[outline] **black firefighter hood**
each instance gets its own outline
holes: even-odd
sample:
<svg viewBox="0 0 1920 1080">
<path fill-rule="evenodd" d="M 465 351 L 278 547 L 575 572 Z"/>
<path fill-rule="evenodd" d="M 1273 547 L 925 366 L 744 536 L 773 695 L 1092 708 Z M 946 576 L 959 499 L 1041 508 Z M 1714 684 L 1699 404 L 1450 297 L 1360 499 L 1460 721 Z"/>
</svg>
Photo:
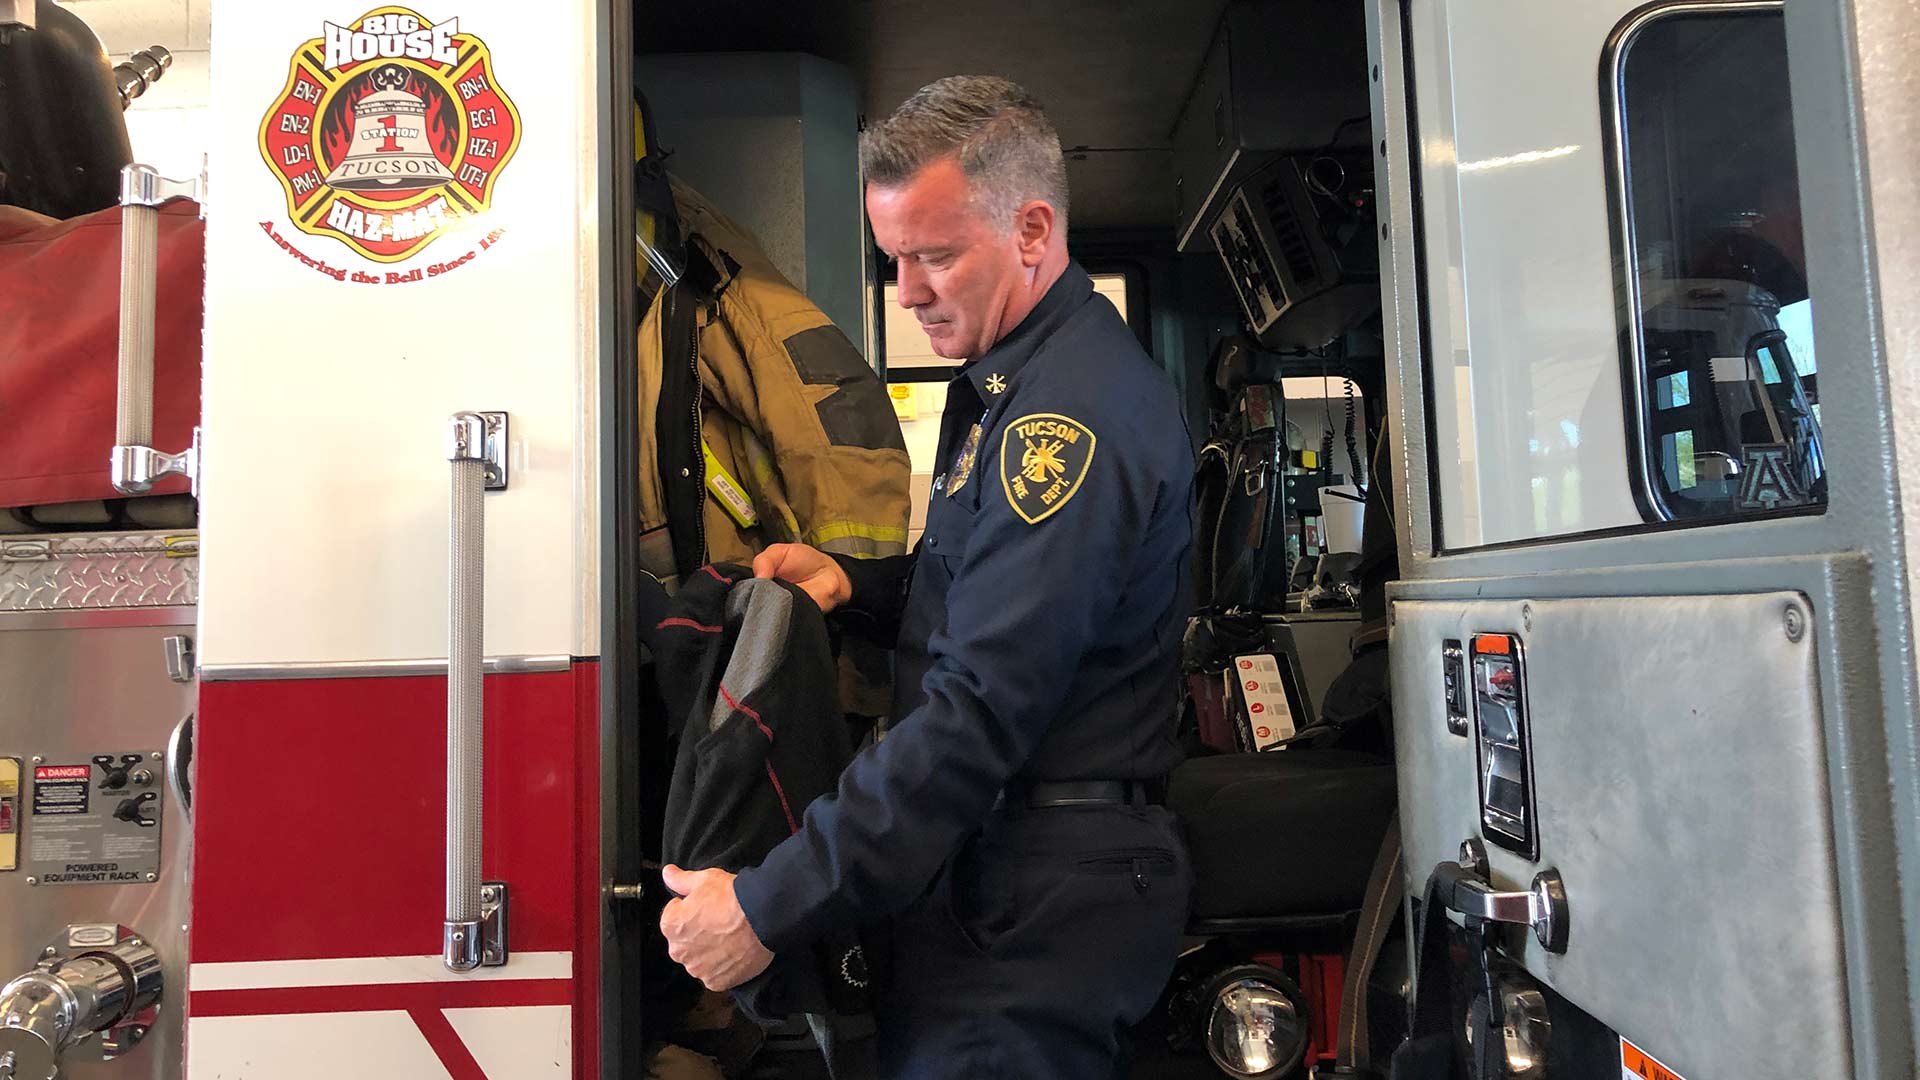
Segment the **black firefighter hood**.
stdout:
<svg viewBox="0 0 1920 1080">
<path fill-rule="evenodd" d="M 833 790 L 853 751 L 837 698 L 835 668 L 823 615 L 808 595 L 788 582 L 753 578 L 746 567 L 721 564 L 688 575 L 669 614 L 648 636 L 678 748 L 666 808 L 662 853 L 669 862 L 690 869 L 718 868 L 733 872 L 758 864 L 775 845 L 799 829 L 808 803 Z M 839 940 L 818 942 L 808 955 L 783 952 L 765 974 L 734 992 L 743 1009 L 766 1023 L 798 1013 L 850 1015 L 867 1011 L 867 971 L 854 933 Z"/>
</svg>

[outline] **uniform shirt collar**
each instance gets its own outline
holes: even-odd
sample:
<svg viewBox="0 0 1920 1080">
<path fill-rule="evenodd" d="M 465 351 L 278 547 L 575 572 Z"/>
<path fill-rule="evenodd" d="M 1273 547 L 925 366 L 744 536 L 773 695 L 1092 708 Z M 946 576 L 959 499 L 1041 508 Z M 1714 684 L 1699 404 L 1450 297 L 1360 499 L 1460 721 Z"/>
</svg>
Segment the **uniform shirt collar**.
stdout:
<svg viewBox="0 0 1920 1080">
<path fill-rule="evenodd" d="M 962 367 L 961 375 L 972 384 L 981 401 L 990 404 L 1007 389 L 1019 371 L 1053 333 L 1090 298 L 1093 288 L 1091 280 L 1077 262 L 1070 260 L 1062 275 L 1049 289 L 1032 311 L 1010 332 L 979 358 Z"/>
</svg>

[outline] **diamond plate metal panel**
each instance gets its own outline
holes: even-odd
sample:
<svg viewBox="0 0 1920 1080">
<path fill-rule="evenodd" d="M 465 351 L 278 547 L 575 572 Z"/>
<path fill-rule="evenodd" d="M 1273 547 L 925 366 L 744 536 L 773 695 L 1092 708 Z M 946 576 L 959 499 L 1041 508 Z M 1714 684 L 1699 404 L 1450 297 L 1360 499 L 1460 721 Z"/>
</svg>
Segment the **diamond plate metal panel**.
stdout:
<svg viewBox="0 0 1920 1080">
<path fill-rule="evenodd" d="M 79 610 L 191 605 L 198 602 L 198 543 L 196 534 L 149 534 L 67 535 L 29 539 L 0 540 L 0 611 Z"/>
</svg>

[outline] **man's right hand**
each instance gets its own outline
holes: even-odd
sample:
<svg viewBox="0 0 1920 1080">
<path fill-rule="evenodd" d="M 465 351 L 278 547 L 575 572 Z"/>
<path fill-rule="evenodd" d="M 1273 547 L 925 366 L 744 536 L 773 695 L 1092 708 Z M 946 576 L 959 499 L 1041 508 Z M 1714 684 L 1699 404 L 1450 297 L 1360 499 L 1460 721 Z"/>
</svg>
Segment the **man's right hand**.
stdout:
<svg viewBox="0 0 1920 1080">
<path fill-rule="evenodd" d="M 814 547 L 802 544 L 774 544 L 763 551 L 753 560 L 752 567 L 755 578 L 776 578 L 788 581 L 798 586 L 812 598 L 825 614 L 851 599 L 852 585 L 844 570 L 830 556 Z"/>
</svg>

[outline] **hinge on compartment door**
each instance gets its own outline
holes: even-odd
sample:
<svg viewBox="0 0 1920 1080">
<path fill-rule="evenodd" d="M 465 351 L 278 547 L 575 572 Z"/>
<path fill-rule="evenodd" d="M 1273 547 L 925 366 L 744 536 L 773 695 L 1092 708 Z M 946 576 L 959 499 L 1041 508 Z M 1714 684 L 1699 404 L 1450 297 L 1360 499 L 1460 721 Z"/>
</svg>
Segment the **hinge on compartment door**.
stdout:
<svg viewBox="0 0 1920 1080">
<path fill-rule="evenodd" d="M 484 882 L 481 890 L 480 949 L 482 967 L 505 966 L 509 956 L 508 913 L 508 888 L 506 882 Z"/>
</svg>

